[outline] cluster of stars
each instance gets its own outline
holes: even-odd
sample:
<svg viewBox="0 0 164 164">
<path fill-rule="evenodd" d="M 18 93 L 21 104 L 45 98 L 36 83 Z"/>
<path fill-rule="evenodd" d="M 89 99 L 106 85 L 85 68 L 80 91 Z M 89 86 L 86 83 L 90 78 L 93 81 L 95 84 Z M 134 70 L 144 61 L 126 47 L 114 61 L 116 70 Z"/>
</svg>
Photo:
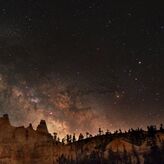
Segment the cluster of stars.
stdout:
<svg viewBox="0 0 164 164">
<path fill-rule="evenodd" d="M 49 81 L 68 83 L 72 86 L 77 86 L 80 90 L 85 83 L 85 91 L 93 90 L 90 94 L 82 97 L 94 99 L 93 104 L 97 107 L 95 111 L 104 115 L 110 116 L 113 112 L 116 118 L 119 111 L 122 117 L 121 121 L 117 119 L 115 121 L 122 122 L 127 117 L 125 113 L 132 112 L 136 119 L 139 115 L 155 117 L 161 119 L 159 114 L 164 114 L 159 108 L 163 108 L 163 66 L 163 41 L 164 26 L 162 17 L 163 13 L 159 6 L 155 7 L 156 4 L 149 4 L 142 2 L 136 1 L 132 3 L 98 0 L 85 2 L 80 0 L 72 1 L 65 0 L 62 4 L 55 1 L 12 1 L 11 4 L 0 1 L 0 65 L 6 65 L 5 70 L 10 66 L 14 68 L 10 71 L 3 71 L 9 79 L 10 83 L 19 86 L 18 83 L 23 79 L 37 88 L 40 83 L 51 87 L 51 92 L 47 94 L 47 88 L 43 90 L 39 88 L 38 90 L 45 93 L 43 97 L 47 98 L 39 108 L 46 107 L 46 114 L 52 118 L 56 113 L 51 109 L 54 104 L 64 109 L 72 104 L 67 101 L 69 97 L 60 96 L 59 100 L 53 91 L 54 87 Z M 28 101 L 32 104 L 41 104 L 42 98 L 33 94 L 28 96 Z M 128 117 L 129 124 L 135 121 Z M 110 94 L 105 92 L 103 90 L 110 90 Z M 104 100 L 97 101 L 101 96 Z M 25 90 L 30 90 L 29 84 Z M 108 125 L 114 126 L 114 121 Z M 52 105 L 46 104 L 50 100 Z M 102 106 L 106 103 L 108 107 Z M 111 108 L 109 112 L 106 108 Z M 63 115 L 59 117 L 65 119 Z M 15 91 L 18 95 L 21 93 Z M 20 78 L 16 79 L 17 75 Z M 115 111 L 116 108 L 120 110 Z M 91 115 L 85 111 L 89 116 Z"/>
</svg>

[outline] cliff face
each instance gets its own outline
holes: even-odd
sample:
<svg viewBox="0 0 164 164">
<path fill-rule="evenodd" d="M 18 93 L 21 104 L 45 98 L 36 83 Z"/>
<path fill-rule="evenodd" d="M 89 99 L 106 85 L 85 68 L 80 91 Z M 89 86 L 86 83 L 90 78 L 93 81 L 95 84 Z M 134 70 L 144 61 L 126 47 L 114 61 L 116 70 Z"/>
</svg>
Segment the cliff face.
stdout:
<svg viewBox="0 0 164 164">
<path fill-rule="evenodd" d="M 70 164 L 74 163 L 83 164 L 92 164 L 97 163 L 106 164 L 110 163 L 125 164 L 127 163 L 132 164 L 150 164 L 164 164 L 164 129 L 154 132 L 150 131 L 151 133 L 143 131 L 134 131 L 126 133 L 114 134 L 108 134 L 85 139 L 81 140 L 71 143 L 67 144 L 63 144 L 54 140 L 52 136 L 48 131 L 46 122 L 42 119 L 36 130 L 34 130 L 31 124 L 26 128 L 24 127 L 13 127 L 10 123 L 8 115 L 4 115 L 0 119 L 0 164 L 65 164 L 69 163 Z"/>
<path fill-rule="evenodd" d="M 37 130 L 35 131 L 32 126 L 33 125 L 28 125 L 30 126 L 26 128 L 22 127 L 14 127 L 10 125 L 9 119 L 7 115 L 4 115 L 0 120 L 0 163 L 7 164 L 31 164 L 36 163 L 41 164 L 41 163 L 45 164 L 49 164 L 53 163 L 53 140 L 52 136 L 48 133 L 47 127 L 45 121 L 42 120 L 38 126 Z"/>
</svg>

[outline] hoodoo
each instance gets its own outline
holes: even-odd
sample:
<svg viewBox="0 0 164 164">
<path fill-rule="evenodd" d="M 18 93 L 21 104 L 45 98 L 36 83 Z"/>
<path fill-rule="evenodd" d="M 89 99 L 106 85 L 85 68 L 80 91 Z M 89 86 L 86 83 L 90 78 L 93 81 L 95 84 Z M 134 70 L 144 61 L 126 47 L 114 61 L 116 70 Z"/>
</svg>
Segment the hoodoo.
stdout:
<svg viewBox="0 0 164 164">
<path fill-rule="evenodd" d="M 41 120 L 40 123 L 37 128 L 37 131 L 43 133 L 49 133 L 47 127 L 45 120 Z"/>
<path fill-rule="evenodd" d="M 3 117 L 0 117 L 0 126 L 3 125 L 3 126 L 6 125 L 10 125 L 10 123 L 9 119 L 8 114 L 4 114 Z"/>
<path fill-rule="evenodd" d="M 125 133 L 121 132 L 109 133 L 103 134 L 99 134 L 93 137 L 80 139 L 81 140 L 74 140 L 68 135 L 66 136 L 70 137 L 68 143 L 61 142 L 52 136 L 48 131 L 47 125 L 45 120 L 41 120 L 36 130 L 34 130 L 31 123 L 26 129 L 24 126 L 16 127 L 10 125 L 8 114 L 4 114 L 3 117 L 0 117 L 0 163 L 9 164 L 51 164 L 82 163 L 103 163 L 101 164 L 110 163 L 123 163 L 121 164 L 130 163 L 145 163 L 149 160 L 152 163 L 164 163 L 163 157 L 164 151 L 164 132 L 162 124 L 159 130 L 154 126 L 150 126 L 147 131 L 140 129 L 132 129 Z M 154 152 L 157 153 L 155 157 L 151 154 Z"/>
</svg>

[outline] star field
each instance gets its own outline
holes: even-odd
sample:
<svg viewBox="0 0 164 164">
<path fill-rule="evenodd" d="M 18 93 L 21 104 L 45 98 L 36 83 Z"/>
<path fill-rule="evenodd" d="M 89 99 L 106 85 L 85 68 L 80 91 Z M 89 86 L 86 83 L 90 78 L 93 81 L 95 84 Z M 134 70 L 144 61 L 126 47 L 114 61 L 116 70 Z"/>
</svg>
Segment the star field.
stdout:
<svg viewBox="0 0 164 164">
<path fill-rule="evenodd" d="M 139 126 L 146 127 L 147 124 L 159 124 L 164 121 L 164 105 L 163 101 L 164 95 L 163 77 L 164 71 L 163 52 L 164 54 L 164 10 L 163 6 L 160 2 L 132 1 L 128 1 L 86 0 L 65 0 L 57 1 L 19 0 L 15 1 L 9 0 L 0 1 L 0 74 L 1 80 L 0 84 L 1 106 L 0 113 L 8 112 L 12 111 L 13 122 L 17 123 L 16 118 L 23 116 L 26 121 L 20 120 L 23 123 L 30 121 L 31 115 L 38 114 L 39 119 L 43 117 L 49 120 L 49 125 L 60 132 L 59 128 L 62 124 L 67 131 L 71 133 L 76 129 L 95 132 L 101 126 L 113 130 L 119 128 L 125 129 Z M 6 93 L 12 103 L 7 106 L 3 102 Z M 92 117 L 94 119 L 90 121 L 89 130 L 85 126 L 85 122 Z M 24 108 L 25 111 L 17 112 L 12 108 L 14 103 L 17 109 Z M 29 117 L 25 117 L 28 113 L 27 107 L 32 109 Z M 71 120 L 73 115 L 74 115 L 82 121 Z M 13 95 L 17 95 L 18 99 L 14 99 Z M 76 123 L 80 126 L 71 127 Z M 93 126 L 94 122 L 96 122 L 97 127 Z M 66 118 L 67 114 L 71 119 Z"/>
</svg>

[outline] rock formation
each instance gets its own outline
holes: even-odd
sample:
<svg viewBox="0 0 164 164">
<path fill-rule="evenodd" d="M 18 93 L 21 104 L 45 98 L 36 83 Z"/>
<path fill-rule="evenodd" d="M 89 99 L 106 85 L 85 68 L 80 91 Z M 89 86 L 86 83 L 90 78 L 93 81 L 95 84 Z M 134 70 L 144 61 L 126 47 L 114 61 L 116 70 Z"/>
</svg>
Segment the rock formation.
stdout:
<svg viewBox="0 0 164 164">
<path fill-rule="evenodd" d="M 46 122 L 42 120 L 38 126 L 37 130 L 35 131 L 32 126 L 31 124 L 26 128 L 22 126 L 22 127 L 12 127 L 9 121 L 8 115 L 4 114 L 0 119 L 0 163 L 7 164 L 31 164 L 36 163 L 41 164 L 41 163 L 45 164 L 49 164 L 53 163 L 53 138 L 50 133 L 48 133 Z"/>
<path fill-rule="evenodd" d="M 150 131 L 134 130 L 124 133 L 108 133 L 84 139 L 77 141 L 72 141 L 66 144 L 56 141 L 48 131 L 46 123 L 44 120 L 41 120 L 36 130 L 34 130 L 31 123 L 27 128 L 23 127 L 14 127 L 11 125 L 7 114 L 2 116 L 4 117 L 0 117 L 0 164 L 68 164 L 66 163 L 72 164 L 76 163 L 81 164 L 90 164 L 99 163 L 103 164 L 114 163 L 112 164 L 118 163 L 123 164 L 127 163 L 131 164 L 150 163 L 160 164 L 164 163 L 164 129 L 156 130 L 149 128 Z"/>
</svg>

